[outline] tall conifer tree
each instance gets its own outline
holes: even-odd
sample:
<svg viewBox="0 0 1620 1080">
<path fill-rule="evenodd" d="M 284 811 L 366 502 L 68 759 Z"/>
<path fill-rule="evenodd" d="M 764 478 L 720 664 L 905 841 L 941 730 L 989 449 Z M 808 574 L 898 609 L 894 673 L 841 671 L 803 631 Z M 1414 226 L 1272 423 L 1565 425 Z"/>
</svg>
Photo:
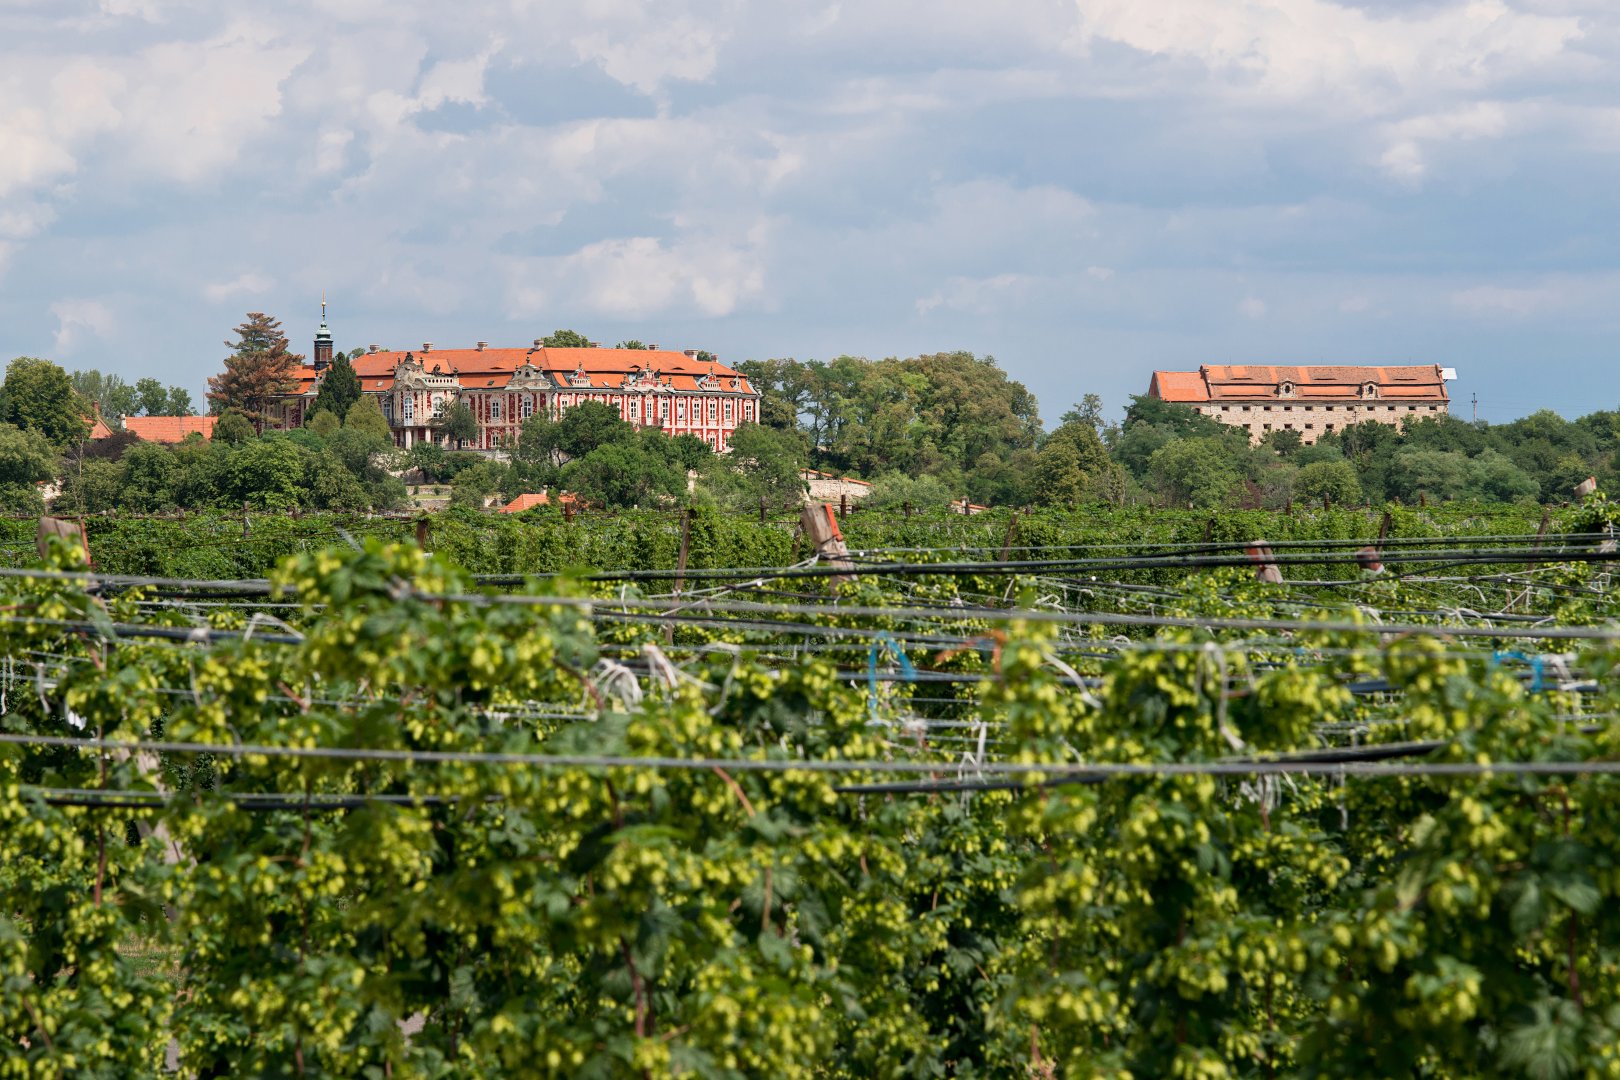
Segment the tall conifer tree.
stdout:
<svg viewBox="0 0 1620 1080">
<path fill-rule="evenodd" d="M 281 331 L 279 321 L 263 313 L 251 312 L 236 329 L 238 341 L 224 343 L 234 351 L 225 361 L 225 372 L 209 379 L 208 397 L 211 412 L 217 415 L 236 408 L 262 428 L 269 405 L 274 399 L 293 392 L 298 386 L 298 369 L 305 357 L 291 351 L 286 336 Z"/>
<path fill-rule="evenodd" d="M 350 407 L 359 399 L 361 392 L 360 380 L 349 358 L 345 354 L 337 353 L 322 378 L 315 402 L 315 412 L 324 409 L 340 420 L 346 416 Z"/>
</svg>

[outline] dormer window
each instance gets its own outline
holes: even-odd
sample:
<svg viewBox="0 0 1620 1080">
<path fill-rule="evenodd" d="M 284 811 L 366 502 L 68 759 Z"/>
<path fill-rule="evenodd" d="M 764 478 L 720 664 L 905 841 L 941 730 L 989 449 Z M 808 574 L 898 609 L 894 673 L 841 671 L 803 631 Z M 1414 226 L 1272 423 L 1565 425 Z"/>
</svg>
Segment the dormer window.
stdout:
<svg viewBox="0 0 1620 1080">
<path fill-rule="evenodd" d="M 1294 396 L 1295 388 L 1293 383 L 1289 381 L 1284 381 L 1279 384 L 1278 391 L 1279 397 L 1290 397 Z"/>
<path fill-rule="evenodd" d="M 1365 399 L 1375 399 L 1378 395 L 1378 389 L 1376 384 L 1370 382 L 1363 385 L 1362 390 L 1362 397 Z"/>
</svg>

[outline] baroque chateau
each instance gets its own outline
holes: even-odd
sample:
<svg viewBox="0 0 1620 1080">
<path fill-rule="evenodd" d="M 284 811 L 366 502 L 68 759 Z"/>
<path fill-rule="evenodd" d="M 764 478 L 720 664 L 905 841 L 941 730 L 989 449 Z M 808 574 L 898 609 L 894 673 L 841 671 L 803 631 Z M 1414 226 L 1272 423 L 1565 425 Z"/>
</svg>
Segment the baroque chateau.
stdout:
<svg viewBox="0 0 1620 1080">
<path fill-rule="evenodd" d="M 538 338 L 528 348 L 492 348 L 480 341 L 473 348 L 439 349 L 429 342 L 412 351 L 385 350 L 377 346 L 351 358 L 363 394 L 376 398 L 400 448 L 446 438 L 435 429 L 435 420 L 457 401 L 469 407 L 479 426 L 477 438 L 461 441 L 454 449 L 494 451 L 515 443 L 523 423 L 535 415 L 561 416 L 574 406 L 593 401 L 610 406 L 634 426 L 656 428 L 671 436 L 690 434 L 707 442 L 716 452 L 726 452 L 738 425 L 758 420 L 759 398 L 746 376 L 693 350 L 544 347 Z M 311 364 L 299 368 L 297 391 L 281 399 L 272 411 L 272 424 L 288 430 L 302 425 L 313 408 L 318 387 L 333 358 L 333 341 L 325 319 L 324 313 L 315 338 Z"/>
<path fill-rule="evenodd" d="M 1445 382 L 1456 377 L 1453 370 L 1436 365 L 1404 366 L 1309 365 L 1305 366 L 1203 365 L 1196 372 L 1154 371 L 1148 391 L 1150 397 L 1189 405 L 1197 411 L 1220 422 L 1245 429 L 1254 444 L 1275 431 L 1296 431 L 1304 444 L 1314 443 L 1321 436 L 1367 420 L 1401 427 L 1409 420 L 1446 414 L 1450 403 Z"/>
</svg>

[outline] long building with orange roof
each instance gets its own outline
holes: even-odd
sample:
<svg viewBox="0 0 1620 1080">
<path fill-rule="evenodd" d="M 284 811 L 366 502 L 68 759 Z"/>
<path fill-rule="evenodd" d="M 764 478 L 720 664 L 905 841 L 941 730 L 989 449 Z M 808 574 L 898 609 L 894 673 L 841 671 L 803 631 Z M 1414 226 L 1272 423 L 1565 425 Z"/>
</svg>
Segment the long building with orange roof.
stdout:
<svg viewBox="0 0 1620 1080">
<path fill-rule="evenodd" d="M 691 351 L 602 348 L 546 348 L 538 338 L 527 348 L 491 348 L 482 341 L 472 348 L 442 350 L 429 343 L 410 351 L 372 349 L 351 359 L 364 393 L 376 398 L 401 448 L 427 441 L 445 442 L 434 421 L 456 401 L 468 406 L 479 425 L 479 435 L 452 448 L 493 452 L 514 445 L 524 422 L 537 414 L 559 417 L 572 408 L 591 401 L 607 405 L 634 426 L 656 428 L 672 436 L 688 434 L 701 438 L 717 452 L 725 452 L 738 425 L 759 419 L 759 395 L 742 373 Z M 323 313 L 312 364 L 299 370 L 300 386 L 273 410 L 274 424 L 284 428 L 301 426 L 312 409 L 321 378 L 331 362 L 332 348 Z"/>
<path fill-rule="evenodd" d="M 1303 443 L 1313 443 L 1323 435 L 1366 420 L 1400 426 L 1411 420 L 1447 414 L 1450 406 L 1446 382 L 1456 374 L 1437 365 L 1401 366 L 1309 365 L 1301 366 L 1203 365 L 1196 371 L 1154 371 L 1147 395 L 1163 400 L 1185 404 L 1220 422 L 1245 428 L 1254 444 L 1274 431 L 1298 431 Z"/>
</svg>

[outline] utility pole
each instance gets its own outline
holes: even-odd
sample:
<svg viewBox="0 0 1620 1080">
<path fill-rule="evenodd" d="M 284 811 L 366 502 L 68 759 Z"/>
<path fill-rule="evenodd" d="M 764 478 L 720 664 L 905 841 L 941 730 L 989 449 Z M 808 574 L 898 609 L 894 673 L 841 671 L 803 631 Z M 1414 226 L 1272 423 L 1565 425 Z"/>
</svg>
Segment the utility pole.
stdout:
<svg viewBox="0 0 1620 1080">
<path fill-rule="evenodd" d="M 1478 418 L 1478 403 L 1477 392 L 1472 394 L 1473 416 L 1473 423 L 1477 426 Z"/>
</svg>

